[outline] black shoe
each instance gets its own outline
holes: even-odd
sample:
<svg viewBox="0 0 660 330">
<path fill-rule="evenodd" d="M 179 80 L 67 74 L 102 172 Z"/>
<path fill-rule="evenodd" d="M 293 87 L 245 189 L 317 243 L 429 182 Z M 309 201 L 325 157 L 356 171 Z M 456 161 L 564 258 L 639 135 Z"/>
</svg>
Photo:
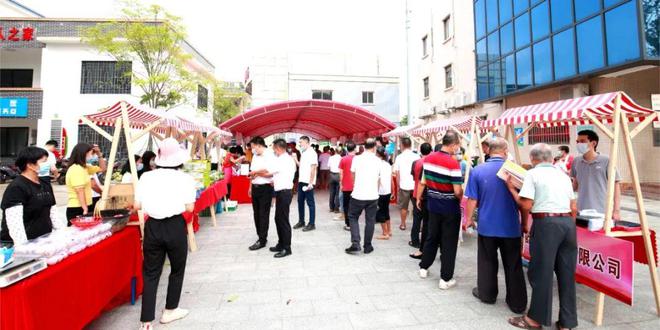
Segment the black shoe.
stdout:
<svg viewBox="0 0 660 330">
<path fill-rule="evenodd" d="M 343 227 L 345 231 L 350 231 L 350 226 L 345 226 Z"/>
<path fill-rule="evenodd" d="M 268 249 L 272 252 L 279 252 L 284 250 L 285 249 L 280 246 L 281 245 L 278 245 L 271 247 Z"/>
<path fill-rule="evenodd" d="M 309 224 L 303 228 L 302 231 L 305 232 L 311 231 L 316 229 L 314 224 Z"/>
<path fill-rule="evenodd" d="M 374 251 L 374 249 L 372 245 L 368 245 L 370 246 L 365 246 L 364 249 L 364 253 L 367 254 L 368 254 Z"/>
<path fill-rule="evenodd" d="M 265 247 L 267 243 L 258 241 L 249 247 L 249 250 L 253 251 L 258 250 Z"/>
<path fill-rule="evenodd" d="M 478 287 L 474 287 L 472 290 L 472 294 L 475 298 L 479 299 L 482 303 L 489 304 L 495 304 L 495 301 L 489 302 L 491 301 L 486 301 L 480 298 Z"/>
<path fill-rule="evenodd" d="M 359 246 L 357 246 L 351 245 L 349 248 L 345 249 L 345 252 L 348 254 L 354 254 L 360 251 L 361 250 Z"/>
<path fill-rule="evenodd" d="M 285 257 L 292 254 L 291 250 L 289 249 L 282 249 L 282 250 L 275 254 L 274 257 L 275 258 L 280 258 Z"/>
<path fill-rule="evenodd" d="M 408 244 L 409 246 L 419 249 L 420 247 L 420 243 L 418 242 L 409 241 Z"/>
<path fill-rule="evenodd" d="M 422 254 L 416 255 L 413 253 L 409 254 L 410 257 L 414 259 L 418 259 L 418 260 L 422 259 L 423 254 L 422 256 Z"/>
<path fill-rule="evenodd" d="M 298 222 L 297 224 L 293 226 L 293 229 L 299 229 L 305 227 L 305 226 L 304 222 Z"/>
</svg>

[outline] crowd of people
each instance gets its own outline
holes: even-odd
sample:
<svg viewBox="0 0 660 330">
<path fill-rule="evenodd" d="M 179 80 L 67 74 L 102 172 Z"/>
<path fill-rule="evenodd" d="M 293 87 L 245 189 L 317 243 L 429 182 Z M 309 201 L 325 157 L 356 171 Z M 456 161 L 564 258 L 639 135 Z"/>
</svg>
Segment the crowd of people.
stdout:
<svg viewBox="0 0 660 330">
<path fill-rule="evenodd" d="M 557 275 L 560 304 L 558 329 L 577 327 L 575 280 L 577 246 L 575 220 L 578 210 L 592 209 L 604 214 L 607 188 L 609 158 L 597 152 L 599 137 L 594 131 L 586 130 L 578 133 L 577 146 L 580 156 L 573 157 L 564 145 L 555 151 L 546 144 L 534 144 L 529 155 L 531 165 L 519 190 L 511 179 L 505 181 L 498 177 L 498 172 L 510 155 L 507 141 L 499 136 L 487 139 L 481 149 L 486 153 L 486 163 L 475 165 L 466 183 L 465 168 L 474 165 L 465 155 L 459 134 L 449 131 L 435 147 L 423 142 L 415 152 L 409 138 L 401 138 L 398 155 L 387 154 L 383 139 L 368 138 L 359 146 L 351 141 L 321 149 L 305 136 L 300 137 L 297 145 L 278 138 L 269 147 L 263 137 L 253 137 L 245 151 L 241 146 L 211 150 L 211 160 L 215 169 L 222 170 L 230 183 L 238 165 L 248 162 L 254 222 L 257 239 L 248 249 L 254 252 L 267 246 L 271 206 L 274 200 L 277 243 L 269 248 L 277 259 L 292 255 L 292 230 L 312 231 L 316 229 L 316 189 L 329 190 L 328 209 L 349 233 L 347 254 L 372 253 L 375 223 L 381 224 L 382 233 L 374 238 L 384 240 L 392 238 L 390 202 L 396 195 L 400 217 L 399 230 L 406 231 L 409 212 L 412 216 L 409 246 L 415 248 L 409 257 L 419 260 L 419 276 L 426 279 L 440 251 L 439 289 L 448 290 L 456 285 L 455 271 L 460 229 L 477 225 L 477 282 L 471 294 L 484 304 L 494 304 L 498 294 L 498 251 L 504 270 L 507 305 L 516 316 L 509 319 L 510 325 L 527 329 L 550 325 L 552 317 L 553 272 Z M 189 157 L 176 140 L 169 138 L 162 141 L 157 153 L 149 151 L 135 158 L 138 181 L 134 208 L 143 210 L 149 217 L 144 234 L 144 289 L 141 320 L 148 329 L 154 318 L 156 292 L 165 257 L 169 258 L 171 266 L 165 310 L 160 322 L 167 323 L 186 316 L 188 311 L 178 307 L 188 251 L 183 213 L 192 210 L 195 198 L 194 180 L 180 170 Z M 98 146 L 82 143 L 72 149 L 66 175 L 67 197 L 66 220 L 56 213 L 51 178 L 58 175 L 50 149 L 57 146 L 49 141 L 44 148 L 28 147 L 19 153 L 16 162 L 21 174 L 6 189 L 0 206 L 3 212 L 1 240 L 21 244 L 69 224 L 72 218 L 92 212 L 102 185 L 98 177 L 109 165 Z M 531 259 L 528 270 L 531 292 L 529 302 L 520 254 L 523 234 L 529 234 Z M 289 215 L 293 194 L 297 195 L 298 219 L 292 228 Z M 616 178 L 613 219 L 620 219 L 618 173 Z M 122 182 L 133 181 L 130 165 L 121 168 Z M 460 206 L 464 195 L 468 199 L 464 209 Z M 362 213 L 364 230 L 360 231 Z"/>
</svg>

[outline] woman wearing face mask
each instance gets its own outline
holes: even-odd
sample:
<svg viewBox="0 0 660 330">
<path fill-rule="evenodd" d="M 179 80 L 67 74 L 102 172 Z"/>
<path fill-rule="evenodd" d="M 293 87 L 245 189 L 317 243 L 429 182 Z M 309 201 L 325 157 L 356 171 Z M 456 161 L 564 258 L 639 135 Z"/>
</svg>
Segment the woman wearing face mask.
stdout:
<svg viewBox="0 0 660 330">
<path fill-rule="evenodd" d="M 121 183 L 131 183 L 132 181 L 132 174 L 130 168 L 130 162 L 127 160 L 123 166 L 120 173 L 122 174 L 122 178 Z M 134 155 L 134 157 L 136 165 L 137 173 L 138 173 L 143 170 L 144 166 L 142 162 L 142 157 L 138 155 Z"/>
<path fill-rule="evenodd" d="M 92 188 L 90 176 L 105 170 L 106 161 L 100 157 L 100 150 L 85 143 L 79 143 L 73 149 L 70 158 L 70 165 L 67 171 L 66 178 L 68 197 L 66 216 L 69 221 L 77 216 L 86 214 L 92 211 Z M 100 166 L 92 165 L 98 162 Z"/>
<path fill-rule="evenodd" d="M 54 229 L 65 228 L 66 224 L 63 220 L 56 217 L 55 200 L 49 177 L 40 179 L 39 174 L 45 166 L 49 170 L 51 165 L 47 162 L 48 154 L 44 149 L 34 147 L 27 147 L 18 153 L 16 165 L 22 173 L 8 185 L 3 196 L 0 206 L 3 212 L 2 225 L 0 232 L 0 240 L 12 242 L 17 245 L 25 243 L 28 239 L 33 239 L 50 232 Z"/>
<path fill-rule="evenodd" d="M 154 152 L 150 151 L 145 151 L 143 155 L 142 156 L 142 160 L 143 168 L 140 170 L 138 170 L 138 178 L 140 178 L 143 174 L 156 168 L 155 161 L 156 155 Z"/>
</svg>

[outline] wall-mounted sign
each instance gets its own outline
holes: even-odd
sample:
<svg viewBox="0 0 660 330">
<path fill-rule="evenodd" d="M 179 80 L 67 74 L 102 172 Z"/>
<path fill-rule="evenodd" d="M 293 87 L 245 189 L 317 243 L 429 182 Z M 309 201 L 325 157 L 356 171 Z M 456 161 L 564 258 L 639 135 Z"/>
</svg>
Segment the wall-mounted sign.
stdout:
<svg viewBox="0 0 660 330">
<path fill-rule="evenodd" d="M 652 94 L 651 96 L 652 110 L 656 111 L 660 111 L 660 94 Z"/>
<path fill-rule="evenodd" d="M 2 97 L 4 98 L 0 98 L 0 117 L 18 117 L 23 118 L 27 117 L 28 113 L 28 98 L 6 98 Z"/>
<path fill-rule="evenodd" d="M 34 40 L 34 33 L 35 31 L 33 27 L 18 27 L 12 26 L 14 27 L 0 27 L 0 41 L 8 41 L 13 42 L 26 41 L 30 41 Z"/>
</svg>

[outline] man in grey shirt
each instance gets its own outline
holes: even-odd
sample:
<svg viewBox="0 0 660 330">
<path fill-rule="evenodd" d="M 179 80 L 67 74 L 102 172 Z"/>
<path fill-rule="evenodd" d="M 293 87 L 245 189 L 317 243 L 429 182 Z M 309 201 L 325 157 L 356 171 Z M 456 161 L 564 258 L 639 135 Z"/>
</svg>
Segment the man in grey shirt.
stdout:
<svg viewBox="0 0 660 330">
<path fill-rule="evenodd" d="M 609 157 L 596 152 L 599 140 L 598 134 L 591 130 L 583 130 L 578 133 L 577 140 L 577 149 L 582 155 L 575 158 L 572 166 L 570 175 L 573 180 L 573 184 L 574 190 L 578 192 L 577 206 L 580 211 L 588 209 L 594 209 L 600 213 L 605 213 L 608 177 Z M 617 171 L 615 175 L 614 206 L 612 218 L 616 220 L 620 220 L 620 177 Z"/>
</svg>

